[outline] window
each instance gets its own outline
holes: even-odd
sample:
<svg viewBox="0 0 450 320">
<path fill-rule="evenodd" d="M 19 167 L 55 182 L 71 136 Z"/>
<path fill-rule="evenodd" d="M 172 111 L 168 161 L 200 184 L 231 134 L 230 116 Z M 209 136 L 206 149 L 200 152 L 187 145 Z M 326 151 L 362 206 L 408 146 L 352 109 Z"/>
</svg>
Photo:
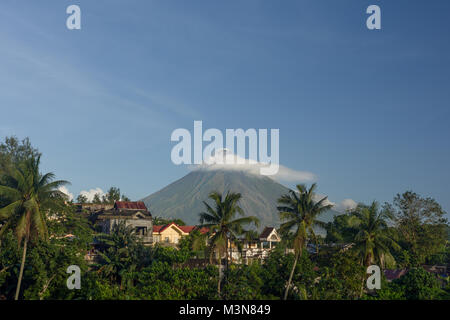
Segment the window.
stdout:
<svg viewBox="0 0 450 320">
<path fill-rule="evenodd" d="M 147 234 L 147 227 L 136 227 L 136 231 L 135 231 L 137 235 L 139 235 L 143 236 Z"/>
</svg>

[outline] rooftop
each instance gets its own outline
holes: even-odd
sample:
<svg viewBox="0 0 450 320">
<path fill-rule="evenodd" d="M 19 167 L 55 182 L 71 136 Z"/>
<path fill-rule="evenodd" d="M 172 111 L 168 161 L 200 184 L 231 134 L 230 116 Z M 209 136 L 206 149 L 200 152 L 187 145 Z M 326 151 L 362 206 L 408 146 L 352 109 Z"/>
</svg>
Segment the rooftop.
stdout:
<svg viewBox="0 0 450 320">
<path fill-rule="evenodd" d="M 117 209 L 137 210 L 144 210 L 148 211 L 147 207 L 145 206 L 144 202 L 140 201 L 133 202 L 131 201 L 116 201 L 114 207 Z"/>
</svg>

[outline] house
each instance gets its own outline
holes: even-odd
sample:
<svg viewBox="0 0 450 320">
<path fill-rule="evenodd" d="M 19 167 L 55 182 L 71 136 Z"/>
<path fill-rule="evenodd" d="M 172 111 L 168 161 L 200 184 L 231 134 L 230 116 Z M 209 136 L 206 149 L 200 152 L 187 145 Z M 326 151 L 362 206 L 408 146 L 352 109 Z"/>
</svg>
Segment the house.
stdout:
<svg viewBox="0 0 450 320">
<path fill-rule="evenodd" d="M 447 267 L 445 266 L 431 265 L 422 265 L 421 267 L 428 272 L 436 276 L 441 281 L 442 285 L 443 283 L 441 278 L 445 278 L 448 277 Z M 395 269 L 391 270 L 387 269 L 385 271 L 384 269 L 384 274 L 388 282 L 398 279 L 403 276 L 407 274 L 409 270 L 407 269 Z"/>
<path fill-rule="evenodd" d="M 189 231 L 181 227 L 174 223 L 172 223 L 165 225 L 159 225 L 153 226 L 152 232 L 153 240 L 154 244 L 158 243 L 162 243 L 168 245 L 176 245 L 184 235 L 185 236 L 189 235 Z"/>
<path fill-rule="evenodd" d="M 442 266 L 436 265 L 422 265 L 422 266 L 427 272 L 432 273 L 439 276 L 444 277 L 448 276 L 447 266 L 443 265 Z"/>
<path fill-rule="evenodd" d="M 404 275 L 407 274 L 408 270 L 406 269 L 396 269 L 388 270 L 390 269 L 386 269 L 383 271 L 387 281 L 390 282 L 394 280 L 398 279 Z"/>
<path fill-rule="evenodd" d="M 278 243 L 281 242 L 281 238 L 274 227 L 265 227 L 257 239 L 241 239 L 242 245 L 242 250 L 239 250 L 234 244 L 230 244 L 231 249 L 230 259 L 234 262 L 238 263 L 242 262 L 247 264 L 254 260 L 263 260 L 268 257 L 270 251 L 275 248 Z"/>
<path fill-rule="evenodd" d="M 93 223 L 97 230 L 107 234 L 111 233 L 114 224 L 124 222 L 126 226 L 131 226 L 135 232 L 142 240 L 145 246 L 152 245 L 152 238 L 153 220 L 151 214 L 143 202 L 117 201 L 113 204 L 93 204 L 89 203 L 81 204 L 82 203 L 75 204 L 77 213 L 86 217 Z M 89 251 L 85 254 L 85 260 L 92 263 L 98 260 L 98 250 L 103 246 L 94 237 L 94 240 Z"/>
<path fill-rule="evenodd" d="M 145 245 L 151 245 L 153 240 L 152 238 L 153 232 L 153 224 L 152 215 L 142 201 L 133 202 L 129 201 L 116 201 L 111 209 L 103 209 L 97 212 L 97 224 L 101 226 L 103 233 L 110 233 L 114 225 L 124 221 L 126 226 L 130 226 L 134 229 L 136 234 L 140 237 Z"/>
<path fill-rule="evenodd" d="M 261 234 L 260 233 L 259 239 L 261 246 L 261 248 L 265 248 L 272 249 L 272 246 L 275 245 L 281 241 L 281 239 L 276 230 L 274 227 L 265 227 Z"/>
<path fill-rule="evenodd" d="M 172 222 L 166 225 L 161 225 L 153 226 L 153 244 L 160 243 L 166 245 L 174 246 L 178 244 L 182 237 L 188 236 L 190 233 L 198 228 L 197 226 L 181 226 L 176 224 Z M 206 233 L 208 231 L 205 227 L 198 230 L 202 233 Z"/>
</svg>

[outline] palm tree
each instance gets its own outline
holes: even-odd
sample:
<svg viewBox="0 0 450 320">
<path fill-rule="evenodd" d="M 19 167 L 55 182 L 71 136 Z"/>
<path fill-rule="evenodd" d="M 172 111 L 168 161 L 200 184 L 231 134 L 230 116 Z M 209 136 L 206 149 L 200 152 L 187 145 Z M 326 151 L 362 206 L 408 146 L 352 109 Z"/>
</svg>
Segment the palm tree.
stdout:
<svg viewBox="0 0 450 320">
<path fill-rule="evenodd" d="M 132 226 L 126 225 L 125 221 L 120 221 L 113 225 L 110 234 L 102 234 L 98 236 L 98 242 L 105 248 L 104 252 L 98 251 L 103 260 L 95 266 L 99 268 L 97 272 L 102 274 L 113 282 L 120 284 L 120 289 L 123 290 L 126 286 L 130 288 L 133 284 L 133 278 L 140 267 L 146 263 L 145 251 L 142 244 L 136 234 Z"/>
<path fill-rule="evenodd" d="M 387 221 L 393 218 L 387 210 L 379 210 L 378 204 L 374 201 L 370 206 L 360 205 L 351 214 L 357 218 L 357 221 L 354 226 L 355 231 L 354 244 L 355 244 L 353 248 L 359 254 L 361 263 L 367 267 L 376 262 L 380 264 L 383 268 L 386 262 L 394 262 L 394 259 L 390 251 L 390 248 L 398 249 L 399 245 L 390 237 Z"/>
<path fill-rule="evenodd" d="M 221 279 L 220 275 L 221 261 L 222 254 L 225 253 L 226 259 L 226 268 L 228 268 L 228 261 L 229 257 L 228 248 L 229 243 L 236 240 L 238 236 L 244 232 L 243 226 L 253 223 L 257 226 L 259 225 L 259 220 L 253 216 L 244 217 L 234 219 L 237 214 L 244 216 L 244 212 L 238 203 L 242 197 L 240 193 L 227 192 L 224 198 L 219 192 L 214 191 L 209 194 L 209 198 L 214 201 L 214 208 L 204 201 L 203 202 L 206 208 L 206 212 L 199 213 L 201 227 L 205 227 L 209 229 L 209 233 L 211 237 L 209 241 L 210 252 L 212 253 L 217 250 L 219 259 L 219 269 L 218 292 L 220 298 L 220 285 Z"/>
<path fill-rule="evenodd" d="M 290 190 L 288 194 L 284 195 L 278 199 L 279 206 L 277 207 L 281 221 L 287 221 L 281 224 L 280 229 L 280 233 L 287 233 L 294 228 L 295 232 L 293 236 L 293 244 L 295 255 L 294 263 L 291 270 L 284 296 L 285 301 L 287 298 L 293 276 L 298 260 L 306 246 L 308 238 L 317 239 L 313 228 L 316 226 L 325 227 L 324 223 L 316 220 L 319 215 L 333 206 L 329 204 L 325 206 L 326 196 L 319 201 L 315 201 L 315 194 L 316 184 L 313 184 L 308 191 L 304 185 L 297 185 L 297 191 Z"/>
<path fill-rule="evenodd" d="M 52 172 L 42 175 L 39 171 L 40 159 L 40 155 L 22 161 L 16 166 L 4 173 L 2 185 L 0 185 L 0 195 L 7 200 L 7 204 L 0 209 L 0 220 L 4 219 L 6 222 L 0 230 L 0 239 L 9 228 L 14 229 L 19 245 L 23 244 L 23 250 L 21 264 L 15 296 L 15 300 L 18 300 L 26 257 L 28 243 L 33 240 L 39 238 L 46 240 L 48 237 L 48 232 L 46 222 L 46 211 L 62 203 L 66 196 L 57 189 L 61 186 L 68 184 L 68 181 L 53 181 L 55 176 Z"/>
</svg>

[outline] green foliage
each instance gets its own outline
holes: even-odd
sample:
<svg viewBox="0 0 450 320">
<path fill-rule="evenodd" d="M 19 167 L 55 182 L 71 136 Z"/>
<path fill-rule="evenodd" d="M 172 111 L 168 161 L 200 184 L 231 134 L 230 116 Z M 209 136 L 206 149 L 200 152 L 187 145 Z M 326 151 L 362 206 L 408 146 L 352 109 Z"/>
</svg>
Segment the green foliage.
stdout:
<svg viewBox="0 0 450 320">
<path fill-rule="evenodd" d="M 110 187 L 104 195 L 102 196 L 98 193 L 94 194 L 94 196 L 91 202 L 91 203 L 96 204 L 113 204 L 117 201 L 132 201 L 127 196 L 121 193 L 120 188 L 116 187 Z M 78 203 L 84 204 L 89 202 L 86 196 L 79 194 L 76 200 L 77 204 Z"/>
<path fill-rule="evenodd" d="M 384 280 L 381 285 L 381 290 L 377 290 L 375 295 L 369 295 L 364 297 L 365 300 L 406 300 L 405 293 L 402 286 L 398 284 L 393 282 L 389 283 L 388 282 Z"/>
<path fill-rule="evenodd" d="M 313 227 L 325 227 L 324 223 L 317 220 L 318 216 L 333 206 L 331 205 L 326 205 L 327 196 L 318 201 L 315 200 L 315 195 L 316 184 L 312 184 L 309 190 L 303 185 L 297 185 L 297 191 L 290 190 L 289 194 L 283 195 L 278 201 L 279 205 L 277 208 L 279 212 L 280 218 L 283 222 L 280 227 L 280 233 L 284 236 L 292 239 L 295 256 L 290 275 L 287 281 L 287 285 L 285 290 L 284 299 L 287 299 L 288 294 L 298 259 L 302 257 L 305 248 L 307 244 L 308 239 L 312 240 L 318 245 L 318 240 Z M 304 284 L 296 287 L 306 299 L 306 294 Z M 294 228 L 294 233 L 291 237 L 289 235 Z"/>
<path fill-rule="evenodd" d="M 262 289 L 262 293 L 266 296 L 270 297 L 270 299 L 281 299 L 283 295 L 284 290 L 289 277 L 289 273 L 288 266 L 293 263 L 294 259 L 293 254 L 287 255 L 284 252 L 285 248 L 281 245 L 279 245 L 270 253 L 268 257 L 265 261 L 262 267 L 262 277 L 264 281 Z"/>
<path fill-rule="evenodd" d="M 183 220 L 179 219 L 167 219 L 160 217 L 154 217 L 153 220 L 153 224 L 156 225 L 166 225 L 172 223 L 174 223 L 180 226 L 185 226 L 186 224 Z"/>
<path fill-rule="evenodd" d="M 362 287 L 365 276 L 365 268 L 359 264 L 357 255 L 349 250 L 345 252 L 336 252 L 327 257 L 326 262 L 320 269 L 320 280 L 317 285 L 314 294 L 314 298 L 327 300 L 356 299 L 360 297 L 362 293 Z"/>
<path fill-rule="evenodd" d="M 76 200 L 77 203 L 79 203 L 83 204 L 88 203 L 88 198 L 85 196 L 81 194 L 79 195 L 78 196 Z"/>
<path fill-rule="evenodd" d="M 290 190 L 289 194 L 282 196 L 278 201 L 279 205 L 277 208 L 279 212 L 280 218 L 283 222 L 280 227 L 280 233 L 285 235 L 294 229 L 293 242 L 293 247 L 297 254 L 301 254 L 301 251 L 305 248 L 308 238 L 315 241 L 317 238 L 313 227 L 323 227 L 326 225 L 317 219 L 320 214 L 333 207 L 330 205 L 326 205 L 327 197 L 324 197 L 318 201 L 315 200 L 315 195 L 316 184 L 314 184 L 308 189 L 303 185 L 297 185 L 297 191 Z"/>
<path fill-rule="evenodd" d="M 236 215 L 244 216 L 244 213 L 242 209 L 239 205 L 239 201 L 242 197 L 241 194 L 228 192 L 224 197 L 217 192 L 213 192 L 208 196 L 214 203 L 214 208 L 206 202 L 203 202 L 207 211 L 199 214 L 201 227 L 204 227 L 209 229 L 212 236 L 210 240 L 211 246 L 212 248 L 216 248 L 220 252 L 226 252 L 228 262 L 228 242 L 237 240 L 238 236 L 244 234 L 246 231 L 243 226 L 247 225 L 254 224 L 258 227 L 259 221 L 257 218 L 252 216 L 242 217 L 235 219 Z"/>
<path fill-rule="evenodd" d="M 116 200 L 117 201 L 120 201 L 121 199 L 121 193 L 119 188 L 115 187 L 110 187 L 107 192 L 102 198 L 102 203 L 109 204 L 114 204 Z"/>
<path fill-rule="evenodd" d="M 55 176 L 53 173 L 41 174 L 39 170 L 40 160 L 40 154 L 37 157 L 31 156 L 17 163 L 14 163 L 1 172 L 0 196 L 3 205 L 0 209 L 0 221 L 3 221 L 3 225 L 0 230 L 0 239 L 8 229 L 13 229 L 18 241 L 19 246 L 23 244 L 23 254 L 19 273 L 15 299 L 17 300 L 19 297 L 27 252 L 28 243 L 41 240 L 47 240 L 48 236 L 47 221 L 47 215 L 53 211 L 62 208 L 67 196 L 58 190 L 59 187 L 68 183 L 65 181 L 53 181 Z"/>
<path fill-rule="evenodd" d="M 410 190 L 400 195 L 398 193 L 391 204 L 385 204 L 385 209 L 393 215 L 400 244 L 403 249 L 408 251 L 410 257 L 409 266 L 414 267 L 424 263 L 432 256 L 444 251 L 444 246 L 448 236 L 447 232 L 448 228 L 447 220 L 445 218 L 445 212 L 437 202 L 431 198 L 424 198 Z"/>
<path fill-rule="evenodd" d="M 206 211 L 199 214 L 200 218 L 200 228 L 208 228 L 209 232 L 211 236 L 208 240 L 209 244 L 209 250 L 212 259 L 212 253 L 217 250 L 218 256 L 220 261 L 225 251 L 225 264 L 228 270 L 229 252 L 229 244 L 238 242 L 238 236 L 242 235 L 246 233 L 244 226 L 252 224 L 259 226 L 259 220 L 253 216 L 245 216 L 243 211 L 239 204 L 239 202 L 242 197 L 240 193 L 227 192 L 225 196 L 217 192 L 211 192 L 209 197 L 214 203 L 213 207 L 204 201 Z M 217 288 L 220 297 L 221 285 L 221 281 L 219 278 Z M 236 215 L 242 216 L 235 219 Z"/>
<path fill-rule="evenodd" d="M 355 244 L 352 250 L 356 251 L 359 255 L 361 260 L 366 267 L 374 263 L 378 263 L 381 267 L 388 266 L 395 267 L 395 261 L 392 255 L 391 251 L 401 249 L 392 236 L 388 227 L 388 223 L 392 217 L 390 213 L 385 210 L 379 211 L 378 205 L 375 201 L 369 206 L 359 204 L 352 214 L 356 217 L 358 222 L 355 227 L 356 232 L 353 241 Z"/>
<path fill-rule="evenodd" d="M 399 279 L 394 281 L 395 284 L 399 285 L 404 293 L 406 299 L 421 300 L 431 300 L 439 298 L 444 293 L 441 289 L 438 281 L 434 275 L 428 272 L 422 268 L 413 268 L 405 275 Z"/>
<path fill-rule="evenodd" d="M 287 254 L 285 253 L 286 247 L 279 245 L 269 255 L 262 266 L 261 277 L 263 279 L 262 294 L 266 299 L 280 299 L 284 297 L 285 289 L 292 269 L 294 266 L 294 271 L 292 281 L 292 288 L 289 292 L 288 298 L 293 299 L 301 299 L 303 300 L 312 298 L 312 288 L 318 275 L 314 269 L 314 265 L 306 251 L 295 263 L 295 255 L 291 253 Z"/>
<path fill-rule="evenodd" d="M 4 234 L 4 237 L 0 241 L 0 300 L 6 298 L 11 299 L 14 297 L 14 293 L 17 283 L 20 265 L 20 252 L 18 249 L 18 245 L 17 240 L 12 231 L 12 229 Z"/>
<path fill-rule="evenodd" d="M 69 299 L 76 298 L 80 293 L 76 290 L 68 290 L 66 286 L 67 275 L 66 270 L 69 265 L 78 265 L 81 269 L 83 278 L 87 273 L 88 267 L 84 257 L 92 238 L 91 230 L 86 219 L 75 214 L 71 206 L 67 206 L 58 214 L 53 214 L 53 219 L 48 222 L 49 237 L 48 241 L 37 240 L 27 251 L 26 262 L 22 284 L 24 299 Z M 10 230 L 1 241 L 0 250 L 0 270 L 5 269 L 5 271 L 0 273 L 0 290 L 7 298 L 12 299 L 15 291 L 19 272 L 21 252 L 16 238 Z M 63 237 L 69 234 L 73 237 Z"/>
<path fill-rule="evenodd" d="M 36 158 L 41 155 L 38 150 L 33 147 L 30 142 L 29 138 L 26 138 L 21 141 L 19 141 L 17 137 L 11 136 L 13 137 L 6 137 L 4 142 L 0 143 L 0 173 L 7 171 L 16 164 L 17 164 L 31 158 Z"/>
<path fill-rule="evenodd" d="M 93 204 L 101 204 L 102 202 L 101 197 L 100 199 L 100 194 L 96 193 L 96 195 L 95 193 L 92 201 Z"/>
<path fill-rule="evenodd" d="M 158 245 L 155 246 L 152 251 L 152 259 L 171 265 L 177 265 L 179 266 L 184 264 L 193 254 L 193 253 L 189 246 L 187 242 L 183 242 L 183 243 L 180 249 L 175 248 L 171 247 L 165 247 Z"/>
<path fill-rule="evenodd" d="M 171 300 L 212 299 L 216 298 L 216 292 L 215 279 L 217 276 L 217 268 L 210 266 L 203 269 L 199 268 L 193 268 L 181 267 L 175 268 L 171 266 L 166 262 L 159 261 L 155 260 L 151 265 L 140 272 L 137 278 L 138 283 L 134 291 L 137 299 L 151 299 L 162 300 L 167 299 Z"/>
<path fill-rule="evenodd" d="M 121 293 L 119 286 L 112 284 L 107 280 L 99 277 L 97 273 L 90 271 L 92 272 L 85 272 L 82 276 L 82 283 L 81 290 L 71 291 L 75 293 L 74 297 L 69 297 L 69 299 L 80 300 L 112 300 L 121 298 L 126 299 L 126 294 Z"/>
<path fill-rule="evenodd" d="M 53 173 L 42 174 L 39 172 L 40 156 L 35 158 L 26 159 L 4 173 L 2 177 L 3 182 L 0 186 L 0 196 L 7 202 L 0 210 L 0 220 L 6 221 L 4 226 L 0 231 L 0 236 L 9 228 L 14 228 L 20 244 L 24 237 L 27 241 L 38 237 L 47 238 L 47 229 L 45 215 L 45 210 L 55 209 L 60 207 L 65 197 L 57 188 L 69 182 L 63 181 L 52 181 L 55 177 Z"/>
<path fill-rule="evenodd" d="M 375 299 L 386 300 L 429 300 L 448 299 L 448 293 L 441 288 L 441 285 L 435 275 L 428 272 L 422 268 L 412 268 L 408 273 L 400 278 L 395 280 L 390 283 L 386 282 L 382 284 L 382 289 L 378 291 Z"/>
<path fill-rule="evenodd" d="M 333 221 L 328 223 L 325 228 L 327 232 L 325 242 L 330 244 L 335 243 L 343 244 L 352 242 L 356 234 L 356 227 L 358 224 L 358 219 L 352 214 L 350 212 L 340 215 L 336 215 L 333 219 Z"/>
<path fill-rule="evenodd" d="M 77 291 L 68 290 L 66 284 L 67 276 L 66 269 L 71 265 L 76 265 L 80 267 L 83 273 L 87 271 L 87 265 L 84 259 L 84 252 L 80 252 L 79 248 L 76 243 L 72 243 L 71 240 L 66 239 L 58 243 L 52 243 L 52 241 L 39 243 L 30 250 L 28 256 L 28 266 L 24 275 L 24 281 L 29 284 L 24 291 L 24 298 L 28 300 L 40 299 L 41 300 L 48 298 L 59 299 L 71 299 Z"/>
<path fill-rule="evenodd" d="M 223 299 L 228 300 L 255 300 L 267 298 L 262 293 L 262 288 L 264 284 L 262 276 L 262 266 L 258 263 L 254 263 L 248 266 L 246 265 L 238 266 L 233 264 L 226 273 L 225 276 L 227 280 L 223 288 L 222 295 Z"/>
<path fill-rule="evenodd" d="M 389 223 L 392 218 L 391 212 L 387 210 L 379 210 L 378 205 L 375 201 L 369 206 L 360 204 L 352 211 L 343 215 L 334 217 L 333 222 L 326 224 L 327 234 L 326 242 L 330 244 L 353 244 L 351 251 L 357 252 L 360 263 L 366 266 L 376 263 L 383 267 L 395 267 L 396 261 L 394 257 L 399 257 L 402 262 L 409 261 L 409 256 L 405 256 L 397 242 L 395 230 L 389 227 Z"/>
<path fill-rule="evenodd" d="M 120 289 L 127 287 L 133 287 L 136 276 L 150 261 L 150 254 L 148 248 L 144 247 L 135 234 L 131 226 L 126 226 L 124 222 L 117 223 L 119 224 L 114 224 L 111 233 L 106 235 L 100 235 L 97 239 L 100 245 L 106 249 L 98 253 L 101 255 L 101 261 L 96 267 L 99 274 L 111 281 L 111 283 L 120 285 Z"/>
</svg>

